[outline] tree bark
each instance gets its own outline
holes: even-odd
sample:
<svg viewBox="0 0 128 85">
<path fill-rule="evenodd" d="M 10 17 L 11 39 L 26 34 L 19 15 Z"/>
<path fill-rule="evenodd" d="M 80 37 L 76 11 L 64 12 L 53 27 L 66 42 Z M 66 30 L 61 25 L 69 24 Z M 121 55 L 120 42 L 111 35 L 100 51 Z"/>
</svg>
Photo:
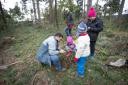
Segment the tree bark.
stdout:
<svg viewBox="0 0 128 85">
<path fill-rule="evenodd" d="M 87 14 L 89 10 L 92 5 L 92 0 L 88 0 L 87 5 Z"/>
<path fill-rule="evenodd" d="M 3 22 L 3 24 L 4 24 L 2 28 L 1 27 L 2 30 L 7 27 L 7 23 L 6 20 L 2 6 L 1 0 L 0 2 L 0 14 L 2 18 Z"/>
<path fill-rule="evenodd" d="M 41 22 L 40 10 L 39 0 L 35 0 L 37 1 L 37 9 L 38 17 L 38 21 Z"/>
<path fill-rule="evenodd" d="M 52 4 L 53 6 L 53 0 L 49 0 L 49 14 L 50 18 L 49 16 L 49 22 L 52 23 L 53 23 L 53 11 L 52 6 L 53 8 Z"/>
<path fill-rule="evenodd" d="M 55 19 L 57 28 L 60 28 L 58 27 L 58 23 L 57 12 L 57 0 L 55 0 Z"/>
<path fill-rule="evenodd" d="M 36 9 L 35 5 L 35 1 L 33 0 L 32 0 L 34 13 L 34 19 L 35 23 L 37 20 Z"/>
<path fill-rule="evenodd" d="M 99 0 L 97 0 L 96 4 L 96 8 L 98 11 L 98 6 Z"/>
<path fill-rule="evenodd" d="M 118 14 L 118 18 L 120 18 L 122 15 L 123 10 L 124 6 L 125 0 L 122 0 L 120 6 Z"/>
</svg>

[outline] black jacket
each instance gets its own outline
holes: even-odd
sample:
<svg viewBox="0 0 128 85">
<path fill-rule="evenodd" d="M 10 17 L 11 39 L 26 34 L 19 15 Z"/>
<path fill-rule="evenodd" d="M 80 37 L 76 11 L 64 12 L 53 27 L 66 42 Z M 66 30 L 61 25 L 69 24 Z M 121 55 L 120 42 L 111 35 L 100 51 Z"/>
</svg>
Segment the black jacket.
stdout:
<svg viewBox="0 0 128 85">
<path fill-rule="evenodd" d="M 103 30 L 103 21 L 101 19 L 97 18 L 93 21 L 89 20 L 87 22 L 87 26 L 91 28 L 88 30 L 88 33 L 90 37 L 90 41 L 96 41 L 99 33 L 100 32 Z"/>
</svg>

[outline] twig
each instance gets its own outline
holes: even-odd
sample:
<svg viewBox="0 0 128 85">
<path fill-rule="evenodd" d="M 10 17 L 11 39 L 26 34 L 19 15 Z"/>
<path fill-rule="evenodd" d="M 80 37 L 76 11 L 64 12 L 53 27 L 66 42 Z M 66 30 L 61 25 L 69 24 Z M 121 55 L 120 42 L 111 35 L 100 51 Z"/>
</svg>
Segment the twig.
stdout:
<svg viewBox="0 0 128 85">
<path fill-rule="evenodd" d="M 22 61 L 18 61 L 7 65 L 4 65 L 0 66 L 0 70 L 2 70 L 6 69 L 11 66 L 16 64 L 19 63 L 24 62 Z"/>
</svg>

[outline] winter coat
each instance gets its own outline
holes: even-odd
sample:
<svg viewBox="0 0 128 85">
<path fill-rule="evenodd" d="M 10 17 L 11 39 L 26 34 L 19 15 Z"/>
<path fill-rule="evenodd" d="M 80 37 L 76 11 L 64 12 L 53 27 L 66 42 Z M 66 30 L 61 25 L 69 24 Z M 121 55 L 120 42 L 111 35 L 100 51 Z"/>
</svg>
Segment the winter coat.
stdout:
<svg viewBox="0 0 128 85">
<path fill-rule="evenodd" d="M 90 39 L 88 34 L 87 34 L 83 36 L 79 36 L 76 42 L 76 48 L 77 52 L 76 50 L 76 56 L 74 57 L 78 58 L 83 57 L 88 57 L 90 54 Z"/>
<path fill-rule="evenodd" d="M 89 20 L 87 22 L 87 26 L 91 28 L 88 30 L 88 33 L 90 37 L 90 41 L 96 41 L 99 33 L 100 32 L 103 30 L 103 21 L 101 19 L 97 18 L 93 21 Z"/>
</svg>

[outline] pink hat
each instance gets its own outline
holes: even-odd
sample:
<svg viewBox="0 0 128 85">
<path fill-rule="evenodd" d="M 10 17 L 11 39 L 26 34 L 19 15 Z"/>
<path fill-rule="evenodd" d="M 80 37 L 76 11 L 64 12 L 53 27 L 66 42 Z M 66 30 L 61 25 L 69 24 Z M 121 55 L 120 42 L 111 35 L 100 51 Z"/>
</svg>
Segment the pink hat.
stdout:
<svg viewBox="0 0 128 85">
<path fill-rule="evenodd" d="M 68 43 L 72 44 L 73 43 L 73 39 L 72 36 L 67 36 L 67 44 L 70 44 Z"/>
<path fill-rule="evenodd" d="M 88 17 L 96 17 L 96 12 L 94 8 L 92 7 L 91 7 L 88 12 Z"/>
</svg>

